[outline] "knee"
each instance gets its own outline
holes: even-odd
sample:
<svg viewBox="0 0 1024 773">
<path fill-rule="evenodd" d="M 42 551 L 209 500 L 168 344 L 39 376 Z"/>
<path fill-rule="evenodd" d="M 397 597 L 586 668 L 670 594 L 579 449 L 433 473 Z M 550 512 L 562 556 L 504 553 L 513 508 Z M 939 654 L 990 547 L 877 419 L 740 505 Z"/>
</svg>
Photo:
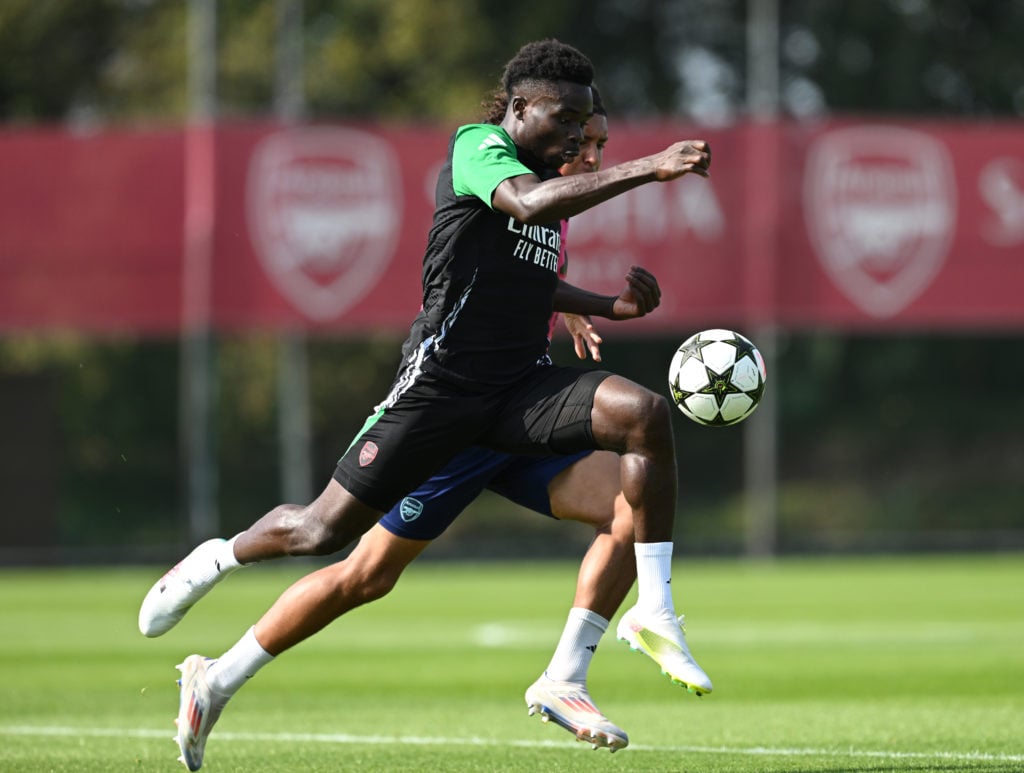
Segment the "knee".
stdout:
<svg viewBox="0 0 1024 773">
<path fill-rule="evenodd" d="M 385 576 L 376 574 L 372 568 L 351 557 L 323 569 L 312 575 L 318 577 L 324 597 L 323 603 L 328 607 L 335 606 L 337 609 L 335 617 L 347 611 L 382 598 L 394 587 L 394 582 Z"/>
<path fill-rule="evenodd" d="M 357 563 L 348 573 L 345 590 L 357 604 L 363 604 L 375 601 L 387 595 L 395 586 L 400 576 L 401 571 L 394 571 L 389 567 L 378 564 L 369 564 Z"/>
<path fill-rule="evenodd" d="M 609 525 L 610 533 L 620 539 L 631 542 L 633 541 L 634 528 L 633 509 L 627 500 L 624 493 L 619 493 L 614 500 L 614 508 L 613 517 Z"/>
<path fill-rule="evenodd" d="M 650 391 L 646 390 L 638 397 L 637 420 L 635 424 L 636 436 L 634 442 L 649 446 L 670 443 L 672 438 L 671 425 L 671 409 L 667 398 Z"/>
<path fill-rule="evenodd" d="M 311 508 L 304 508 L 289 512 L 281 512 L 278 522 L 277 531 L 281 540 L 285 546 L 285 552 L 291 556 L 324 556 L 335 552 L 344 547 L 333 530 L 327 527 Z"/>
<path fill-rule="evenodd" d="M 317 556 L 326 556 L 338 552 L 347 546 L 351 540 L 346 537 L 344 533 L 328 527 L 320 521 L 314 521 L 300 536 L 301 542 L 299 547 L 302 555 Z"/>
<path fill-rule="evenodd" d="M 592 427 L 595 439 L 602 448 L 615 451 L 620 454 L 631 454 L 638 453 L 644 456 L 674 454 L 671 407 L 668 399 L 646 388 L 623 379 L 612 377 L 600 387 L 595 397 Z"/>
<path fill-rule="evenodd" d="M 608 515 L 607 520 L 597 525 L 595 529 L 597 535 L 605 535 L 616 543 L 631 546 L 634 540 L 634 512 L 623 491 L 619 491 L 613 498 L 611 510 Z"/>
<path fill-rule="evenodd" d="M 384 597 L 394 588 L 397 578 L 393 578 L 385 576 L 377 575 L 366 578 L 356 586 L 356 596 L 360 604 L 370 603 Z"/>
<path fill-rule="evenodd" d="M 285 521 L 289 555 L 316 556 L 326 556 L 341 551 L 364 533 L 372 522 L 364 522 L 354 514 L 327 512 L 314 504 L 300 510 L 300 511 Z"/>
</svg>

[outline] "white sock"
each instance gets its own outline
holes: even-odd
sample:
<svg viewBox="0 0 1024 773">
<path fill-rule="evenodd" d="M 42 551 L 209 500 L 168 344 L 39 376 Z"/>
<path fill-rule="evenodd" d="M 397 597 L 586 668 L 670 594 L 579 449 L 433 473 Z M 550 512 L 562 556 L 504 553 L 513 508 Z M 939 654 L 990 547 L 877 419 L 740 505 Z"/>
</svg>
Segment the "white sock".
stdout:
<svg viewBox="0 0 1024 773">
<path fill-rule="evenodd" d="M 216 540 L 209 540 L 198 547 L 180 564 L 185 575 L 192 583 L 203 584 L 216 583 L 242 566 L 234 556 L 233 547 L 236 537 L 226 541 Z"/>
<path fill-rule="evenodd" d="M 234 552 L 234 545 L 240 534 L 239 534 L 226 541 L 216 557 L 217 564 L 219 572 L 225 572 L 232 571 L 243 566 L 236 558 Z"/>
<path fill-rule="evenodd" d="M 275 658 L 258 643 L 252 626 L 236 644 L 210 665 L 207 671 L 207 681 L 211 690 L 225 697 L 231 697 L 250 678 L 256 674 L 258 670 Z"/>
<path fill-rule="evenodd" d="M 674 614 L 674 606 L 671 585 L 671 566 L 673 543 L 669 542 L 658 543 L 635 543 L 635 553 L 637 561 L 638 608 L 651 612 L 666 610 Z"/>
<path fill-rule="evenodd" d="M 590 663 L 599 641 L 609 626 L 609 621 L 589 609 L 573 607 L 570 611 L 561 637 L 545 674 L 553 680 L 578 682 L 585 684 Z"/>
</svg>

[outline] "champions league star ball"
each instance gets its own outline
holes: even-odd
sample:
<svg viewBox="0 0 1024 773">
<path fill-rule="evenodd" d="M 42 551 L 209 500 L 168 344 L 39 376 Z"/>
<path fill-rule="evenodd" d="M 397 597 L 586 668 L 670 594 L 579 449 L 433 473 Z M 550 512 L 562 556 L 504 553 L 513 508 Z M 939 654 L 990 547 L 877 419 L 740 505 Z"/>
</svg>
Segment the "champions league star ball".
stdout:
<svg viewBox="0 0 1024 773">
<path fill-rule="evenodd" d="M 668 376 L 670 391 L 675 403 L 682 413 L 699 424 L 711 426 L 727 426 L 740 422 L 754 411 L 762 397 L 766 378 L 766 370 L 763 358 L 752 342 L 736 332 L 722 329 L 711 329 L 694 334 L 679 347 L 671 360 Z"/>
</svg>

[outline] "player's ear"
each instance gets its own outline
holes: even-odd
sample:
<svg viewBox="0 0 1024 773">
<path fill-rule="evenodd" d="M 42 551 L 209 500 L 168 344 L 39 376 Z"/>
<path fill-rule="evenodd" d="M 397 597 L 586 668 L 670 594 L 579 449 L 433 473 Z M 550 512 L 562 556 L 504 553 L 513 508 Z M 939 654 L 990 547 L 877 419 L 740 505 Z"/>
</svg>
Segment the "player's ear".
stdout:
<svg viewBox="0 0 1024 773">
<path fill-rule="evenodd" d="M 513 115 L 520 121 L 524 120 L 525 113 L 528 102 L 527 98 L 520 95 L 511 97 L 510 105 Z"/>
</svg>

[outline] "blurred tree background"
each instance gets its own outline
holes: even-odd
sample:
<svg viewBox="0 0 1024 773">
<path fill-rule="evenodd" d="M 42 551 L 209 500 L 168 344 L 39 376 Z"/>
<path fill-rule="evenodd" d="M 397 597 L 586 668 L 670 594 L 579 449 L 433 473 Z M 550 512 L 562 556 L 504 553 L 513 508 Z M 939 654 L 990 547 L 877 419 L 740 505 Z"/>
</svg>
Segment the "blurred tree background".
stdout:
<svg viewBox="0 0 1024 773">
<path fill-rule="evenodd" d="M 781 333 L 776 372 L 769 379 L 780 400 L 780 547 L 784 550 L 1024 546 L 1024 363 L 1021 333 L 957 335 L 922 330 L 909 334 L 850 335 L 831 331 Z M 668 117 L 697 125 L 725 125 L 746 115 L 748 2 L 741 0 L 577 0 L 509 3 L 496 0 L 303 0 L 305 116 L 326 121 L 428 122 L 451 126 L 477 118 L 508 57 L 527 40 L 555 36 L 590 54 L 614 120 Z M 0 404 L 7 437 L 0 445 L 6 477 L 32 475 L 41 499 L 54 500 L 63 558 L 139 559 L 148 553 L 121 554 L 119 545 L 150 546 L 154 558 L 179 552 L 185 538 L 178 421 L 179 349 L 177 340 L 90 339 L 67 335 L 8 335 L 0 341 L 0 390 L 34 394 L 38 420 Z M 807 122 L 835 114 L 1017 120 L 1024 116 L 1024 60 L 1020 55 L 1024 0 L 876 0 L 872 2 L 780 0 L 781 116 Z M 183 0 L 5 0 L 0 6 L 0 116 L 8 130 L 62 124 L 84 133 L 114 126 L 179 126 L 187 116 L 187 3 Z M 221 519 L 226 533 L 239 530 L 280 500 L 276 422 L 276 341 L 255 333 L 218 340 L 217 452 Z M 398 354 L 394 336 L 317 339 L 309 344 L 317 489 L 392 377 Z M 741 547 L 742 432 L 702 428 L 676 421 L 682 480 L 678 543 L 683 552 L 738 552 Z M 221 120 L 265 119 L 273 110 L 276 0 L 219 0 L 217 94 Z M 487 497 L 451 530 L 467 539 L 514 534 L 523 551 L 551 550 L 551 535 L 529 517 L 506 518 L 510 506 Z M 605 365 L 663 393 L 664 369 L 678 340 L 624 341 L 608 330 Z M 9 518 L 31 518 L 32 501 L 15 502 Z M 434 554 L 459 553 L 458 538 L 439 543 Z M 566 362 L 572 354 L 563 339 L 555 345 L 555 357 Z M 561 548 L 575 549 L 586 536 L 580 529 Z"/>
<path fill-rule="evenodd" d="M 581 48 L 594 60 L 602 89 L 619 117 L 674 116 L 706 123 L 734 120 L 745 112 L 747 0 L 571 0 L 510 4 L 493 0 L 304 0 L 304 63 L 308 112 L 312 119 L 369 119 L 389 121 L 461 121 L 476 114 L 476 107 L 495 84 L 505 61 L 524 40 L 556 36 Z M 1024 63 L 1018 51 L 1024 25 L 1024 3 L 1018 0 L 876 0 L 872 2 L 779 0 L 783 113 L 799 118 L 848 113 L 1010 118 L 1024 116 Z M 10 125 L 62 122 L 104 125 L 140 121 L 175 123 L 186 117 L 187 2 L 178 0 L 5 0 L 0 11 L 0 118 Z M 273 102 L 275 0 L 218 0 L 218 96 L 223 117 L 266 117 Z"/>
</svg>

